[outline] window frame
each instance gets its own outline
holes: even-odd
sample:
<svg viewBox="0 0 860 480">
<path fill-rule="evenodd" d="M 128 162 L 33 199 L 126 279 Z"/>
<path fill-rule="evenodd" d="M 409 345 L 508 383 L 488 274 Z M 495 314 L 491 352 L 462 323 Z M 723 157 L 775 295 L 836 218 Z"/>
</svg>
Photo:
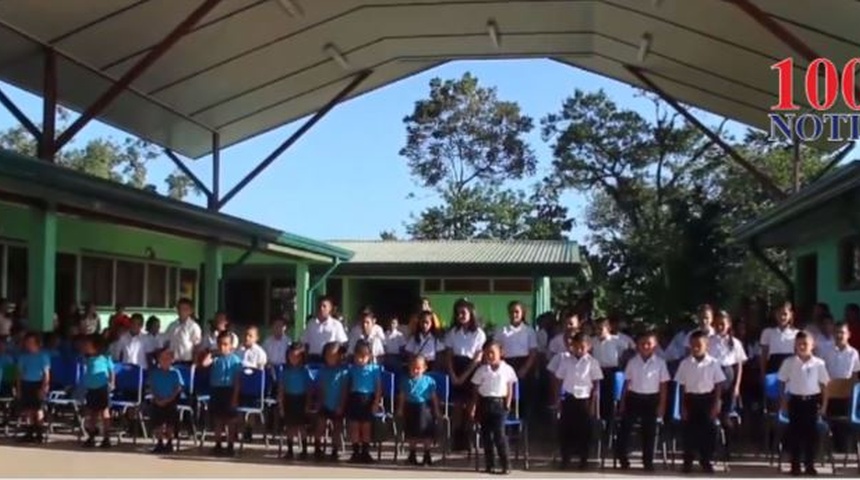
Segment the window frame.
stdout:
<svg viewBox="0 0 860 480">
<path fill-rule="evenodd" d="M 860 235 L 850 235 L 839 239 L 837 246 L 837 265 L 838 285 L 840 291 L 856 291 L 860 290 L 860 269 L 856 272 L 852 272 L 854 269 L 854 257 L 860 254 Z"/>
</svg>

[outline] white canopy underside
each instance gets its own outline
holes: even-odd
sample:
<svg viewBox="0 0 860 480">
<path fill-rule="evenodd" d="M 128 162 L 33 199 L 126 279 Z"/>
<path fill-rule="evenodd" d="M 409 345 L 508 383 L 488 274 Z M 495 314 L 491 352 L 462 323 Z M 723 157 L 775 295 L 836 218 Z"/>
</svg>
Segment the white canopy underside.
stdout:
<svg viewBox="0 0 860 480">
<path fill-rule="evenodd" d="M 373 73 L 352 95 L 358 95 L 449 61 L 460 59 L 549 58 L 640 87 L 623 65 L 642 66 L 656 85 L 679 101 L 752 126 L 767 129 L 769 108 L 776 103 L 777 77 L 769 66 L 790 55 L 797 59 L 796 102 L 805 105 L 802 77 L 807 62 L 733 4 L 719 0 L 495 0 L 224 0 L 103 112 L 100 120 L 195 159 L 212 150 L 212 132 L 219 132 L 222 146 L 229 146 L 316 111 L 344 88 L 358 71 L 370 69 Z M 58 62 L 58 101 L 71 109 L 84 110 L 120 76 L 203 2 L 199 0 L 0 0 L 0 79 L 41 96 L 43 81 L 43 45 L 52 45 L 61 56 Z M 754 0 L 756 5 L 822 56 L 832 59 L 838 66 L 860 52 L 860 3 L 847 0 Z M 642 38 L 647 34 L 651 39 L 644 61 L 640 62 Z M 498 42 L 492 41 L 487 24 L 497 24 Z M 343 56 L 336 60 L 324 47 L 332 44 Z M 283 3 L 295 5 L 300 11 L 284 7 Z M 540 88 L 541 78 L 534 78 L 535 88 Z"/>
</svg>

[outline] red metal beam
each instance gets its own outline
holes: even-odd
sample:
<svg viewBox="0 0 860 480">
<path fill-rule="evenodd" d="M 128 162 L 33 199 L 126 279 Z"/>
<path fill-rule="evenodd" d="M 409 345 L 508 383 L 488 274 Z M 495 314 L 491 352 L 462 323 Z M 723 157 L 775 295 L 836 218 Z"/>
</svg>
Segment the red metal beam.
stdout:
<svg viewBox="0 0 860 480">
<path fill-rule="evenodd" d="M 53 162 L 59 149 L 55 140 L 56 134 L 57 85 L 57 75 L 56 56 L 54 50 L 48 47 L 44 47 L 43 93 L 42 133 L 39 138 L 37 155 L 40 159 Z"/>
<path fill-rule="evenodd" d="M 42 134 L 40 130 L 15 104 L 1 89 L 0 91 L 0 105 L 3 105 L 9 112 L 30 134 L 34 136 L 38 143 L 40 140 Z"/>
<path fill-rule="evenodd" d="M 689 122 L 697 127 L 704 134 L 727 154 L 739 165 L 755 177 L 759 182 L 771 195 L 775 200 L 782 200 L 788 197 L 785 191 L 779 188 L 771 178 L 744 158 L 731 146 L 689 112 L 689 111 L 648 78 L 643 69 L 635 66 L 625 65 L 627 70 L 663 100 L 671 106 Z"/>
<path fill-rule="evenodd" d="M 184 36 L 190 32 L 197 23 L 201 20 L 219 4 L 222 0 L 205 0 L 202 4 L 198 7 L 183 21 L 166 36 L 142 58 L 133 66 L 104 93 L 83 112 L 80 117 L 67 128 L 56 140 L 56 149 L 59 150 L 69 142 L 87 123 L 100 114 L 127 88 Z"/>
</svg>

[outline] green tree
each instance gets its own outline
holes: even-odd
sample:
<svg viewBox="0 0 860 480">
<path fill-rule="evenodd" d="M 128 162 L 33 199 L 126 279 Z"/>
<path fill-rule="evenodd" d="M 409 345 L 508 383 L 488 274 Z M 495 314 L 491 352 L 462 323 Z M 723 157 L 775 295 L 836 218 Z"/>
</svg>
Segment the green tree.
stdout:
<svg viewBox="0 0 860 480">
<path fill-rule="evenodd" d="M 152 145 L 142 140 L 127 137 L 120 140 L 109 138 L 99 138 L 91 140 L 82 145 L 73 144 L 65 147 L 56 156 L 56 163 L 71 169 L 138 188 L 156 192 L 156 187 L 148 182 L 146 164 L 159 156 L 158 150 Z M 16 152 L 36 158 L 37 142 L 22 126 L 16 126 L 0 131 L 0 148 Z M 181 200 L 196 190 L 192 181 L 177 169 L 166 178 L 167 196 Z M 60 122 L 64 124 L 69 115 L 60 109 L 59 114 Z"/>
<path fill-rule="evenodd" d="M 399 152 L 407 161 L 413 177 L 420 186 L 431 190 L 439 197 L 440 204 L 425 209 L 406 226 L 407 234 L 416 239 L 458 239 L 481 238 L 509 239 L 524 238 L 559 238 L 572 227 L 565 208 L 558 206 L 558 190 L 538 185 L 527 191 L 511 187 L 512 183 L 534 175 L 538 160 L 524 137 L 534 128 L 532 119 L 522 113 L 517 103 L 499 99 L 496 89 L 480 86 L 476 78 L 468 73 L 458 80 L 431 79 L 429 97 L 416 102 L 413 112 L 404 119 L 407 132 L 406 146 Z"/>
</svg>

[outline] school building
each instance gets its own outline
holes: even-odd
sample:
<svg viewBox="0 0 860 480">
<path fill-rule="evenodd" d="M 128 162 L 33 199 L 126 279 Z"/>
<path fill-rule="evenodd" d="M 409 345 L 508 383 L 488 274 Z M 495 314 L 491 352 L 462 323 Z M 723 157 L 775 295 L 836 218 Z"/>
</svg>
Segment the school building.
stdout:
<svg viewBox="0 0 860 480">
<path fill-rule="evenodd" d="M 752 222 L 737 229 L 734 234 L 737 239 L 746 243 L 760 255 L 764 248 L 776 247 L 786 249 L 790 257 L 791 271 L 781 271 L 777 265 L 769 265 L 785 283 L 787 291 L 791 293 L 801 312 L 807 312 L 815 302 L 827 302 L 837 320 L 841 318 L 844 307 L 850 303 L 860 303 L 860 161 L 854 161 L 832 171 Z"/>
</svg>

